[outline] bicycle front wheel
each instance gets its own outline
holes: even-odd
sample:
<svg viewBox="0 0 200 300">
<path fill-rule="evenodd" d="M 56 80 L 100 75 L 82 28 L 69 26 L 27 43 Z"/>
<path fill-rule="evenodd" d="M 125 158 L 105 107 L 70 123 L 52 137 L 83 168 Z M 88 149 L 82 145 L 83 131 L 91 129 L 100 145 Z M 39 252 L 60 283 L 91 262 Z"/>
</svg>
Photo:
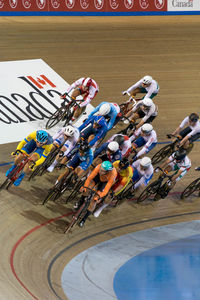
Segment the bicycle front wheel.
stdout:
<svg viewBox="0 0 200 300">
<path fill-rule="evenodd" d="M 198 190 L 199 192 L 200 190 L 200 178 L 198 178 L 195 180 L 188 186 L 186 188 L 182 193 L 180 197 L 181 199 L 185 199 L 186 198 L 193 194 L 194 192 Z"/>
<path fill-rule="evenodd" d="M 11 179 L 7 178 L 6 179 L 0 186 L 0 190 L 4 189 L 8 184 L 9 184 L 10 180 Z"/>
<path fill-rule="evenodd" d="M 170 145 L 167 145 L 162 148 L 156 153 L 155 154 L 152 158 L 152 164 L 154 165 L 160 163 L 163 159 L 172 154 L 173 150 L 171 143 Z"/>
<path fill-rule="evenodd" d="M 154 181 L 156 182 L 151 183 L 140 195 L 137 199 L 137 203 L 140 203 L 150 198 L 151 198 L 151 196 L 155 194 L 159 188 L 160 187 L 160 183 L 158 181 Z"/>
<path fill-rule="evenodd" d="M 46 124 L 46 128 L 47 130 L 53 127 L 61 121 L 66 113 L 66 110 L 61 107 L 62 108 L 59 108 L 56 112 L 55 111 L 49 119 Z"/>
</svg>

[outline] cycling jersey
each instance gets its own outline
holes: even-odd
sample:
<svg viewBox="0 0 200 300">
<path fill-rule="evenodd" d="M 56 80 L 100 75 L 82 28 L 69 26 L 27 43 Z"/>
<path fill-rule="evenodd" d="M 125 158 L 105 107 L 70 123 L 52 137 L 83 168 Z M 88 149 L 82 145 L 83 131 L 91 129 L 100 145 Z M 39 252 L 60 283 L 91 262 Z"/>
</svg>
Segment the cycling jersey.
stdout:
<svg viewBox="0 0 200 300">
<path fill-rule="evenodd" d="M 131 141 L 134 141 L 134 144 L 138 147 L 145 146 L 137 153 L 136 158 L 137 156 L 139 157 L 144 154 L 149 152 L 150 151 L 156 146 L 157 142 L 157 135 L 155 131 L 156 130 L 152 130 L 150 134 L 148 135 L 146 135 L 140 136 L 142 131 L 141 126 L 140 128 L 136 130 L 132 136 L 130 138 Z"/>
<path fill-rule="evenodd" d="M 37 141 L 36 139 L 37 131 L 34 131 L 21 141 L 18 145 L 16 150 L 21 150 L 29 154 L 33 152 L 38 154 L 39 159 L 36 161 L 35 166 L 37 166 L 44 162 L 47 156 L 51 150 L 53 142 L 53 140 L 50 134 L 48 134 L 48 138 L 46 143 L 43 145 L 39 147 L 37 146 L 36 141 Z"/>
<path fill-rule="evenodd" d="M 143 118 L 142 116 L 142 120 L 145 122 L 151 117 L 156 117 L 158 112 L 158 109 L 154 103 L 153 102 L 150 108 L 151 109 L 145 110 L 144 111 L 143 104 L 143 100 L 139 100 L 141 101 L 138 101 L 136 105 L 133 107 L 132 112 L 135 112 L 139 110 L 139 109 L 143 112 L 144 116 Z"/>
<path fill-rule="evenodd" d="M 75 131 L 73 136 L 72 137 L 68 137 L 66 141 L 65 142 L 65 137 L 64 135 L 65 131 L 65 127 L 61 128 L 53 137 L 54 142 L 55 142 L 60 145 L 64 144 L 63 145 L 65 148 L 66 146 L 66 152 L 65 150 L 64 155 L 67 155 L 75 146 L 80 136 L 80 133 L 78 129 L 74 126 L 71 127 L 73 127 Z"/>
<path fill-rule="evenodd" d="M 190 128 L 190 132 L 186 135 L 189 137 L 193 136 L 198 133 L 200 133 L 200 123 L 198 120 L 195 124 L 195 125 L 192 126 L 189 122 L 189 116 L 187 116 L 181 123 L 179 127 L 181 128 L 179 129 L 185 128 L 183 127 L 188 126 Z"/>
<path fill-rule="evenodd" d="M 85 100 L 79 104 L 81 108 L 82 107 L 83 107 L 90 103 L 93 98 L 95 97 L 99 90 L 99 88 L 96 82 L 92 79 L 92 82 L 90 86 L 88 91 L 83 91 L 81 88 L 81 87 L 84 82 L 86 78 L 84 77 L 81 78 L 77 80 L 68 87 L 67 92 L 68 93 L 73 89 L 80 87 L 79 89 L 81 93 L 81 94 L 85 94 L 83 98 Z"/>
<path fill-rule="evenodd" d="M 110 112 L 105 116 L 110 118 L 109 119 L 109 120 L 107 124 L 108 128 L 108 130 L 112 129 L 113 127 L 117 116 L 120 111 L 119 105 L 115 103 L 103 102 L 101 103 L 89 114 L 89 118 L 99 111 L 100 107 L 104 104 L 109 104 L 110 106 Z"/>
<path fill-rule="evenodd" d="M 134 170 L 133 176 L 132 178 L 133 182 L 137 181 L 134 186 L 135 189 L 143 184 L 146 186 L 153 176 L 154 170 L 153 166 L 151 165 L 146 169 L 142 169 L 140 163 L 141 159 L 139 159 L 133 163 L 132 166 Z"/>
<path fill-rule="evenodd" d="M 103 161 L 107 161 L 107 160 L 113 163 L 113 162 L 117 160 L 121 160 L 122 156 L 121 150 L 120 149 L 115 152 L 116 153 L 111 153 L 107 151 L 108 147 L 108 143 L 109 145 L 108 141 L 107 143 L 102 144 L 100 147 L 95 150 L 94 157 L 95 159 L 98 156 Z"/>
<path fill-rule="evenodd" d="M 101 198 L 107 195 L 113 184 L 114 183 L 117 176 L 117 172 L 115 168 L 114 169 L 106 173 L 102 174 L 100 174 L 101 163 L 95 167 L 95 168 L 88 177 L 86 181 L 85 182 L 84 187 L 89 187 L 91 181 L 94 180 L 96 176 L 99 176 L 100 181 L 103 182 L 107 182 L 103 190 L 104 191 L 98 191 L 98 193 L 100 197 Z"/>
<path fill-rule="evenodd" d="M 183 160 L 179 162 L 176 161 L 174 157 L 175 153 L 174 153 L 168 158 L 170 161 L 169 166 L 171 166 L 172 170 L 173 171 L 177 171 L 177 173 L 180 169 L 182 172 L 178 178 L 176 178 L 176 182 L 180 180 L 189 170 L 191 167 L 191 162 L 189 158 L 188 157 L 187 155 L 184 159 L 185 160 Z"/>
<path fill-rule="evenodd" d="M 102 126 L 97 127 L 99 128 L 94 128 L 93 126 L 96 120 L 96 116 L 92 116 L 89 118 L 78 128 L 81 133 L 79 134 L 85 139 L 87 139 L 90 135 L 94 134 L 95 136 L 89 143 L 90 146 L 94 146 L 96 142 L 105 136 L 108 130 L 107 123 L 104 117 L 102 117 L 101 124 Z"/>
<path fill-rule="evenodd" d="M 73 159 L 70 159 L 67 165 L 68 168 L 70 168 L 74 169 L 79 166 L 84 170 L 84 171 L 88 169 L 88 167 L 92 164 L 93 158 L 93 153 L 92 149 L 89 149 L 89 150 L 85 152 L 83 156 L 82 156 L 78 150 L 77 151 L 72 158 Z"/>
<path fill-rule="evenodd" d="M 124 137 L 124 142 L 121 146 L 120 144 L 120 149 L 122 153 L 123 158 L 124 157 L 126 157 L 130 154 L 131 150 L 131 141 L 129 137 L 125 135 L 121 135 Z M 113 141 L 114 139 L 118 134 L 116 134 L 112 136 L 108 141 L 109 142 Z"/>
<path fill-rule="evenodd" d="M 124 186 L 123 187 L 121 190 L 114 194 L 117 195 L 123 191 L 126 187 L 132 178 L 133 176 L 133 170 L 132 166 L 127 167 L 129 168 L 123 169 L 121 170 L 119 167 L 120 160 L 113 162 L 113 165 L 117 171 L 117 175 L 116 182 L 112 187 L 113 191 L 120 185 Z"/>
<path fill-rule="evenodd" d="M 157 82 L 154 80 L 152 80 L 152 82 L 148 87 L 147 85 L 144 89 L 143 85 L 142 87 L 143 79 L 140 79 L 140 80 L 130 87 L 128 88 L 127 92 L 132 93 L 136 88 L 140 88 L 145 90 L 146 92 L 146 94 L 144 98 L 151 98 L 153 94 L 157 94 L 159 90 L 159 86 Z"/>
</svg>

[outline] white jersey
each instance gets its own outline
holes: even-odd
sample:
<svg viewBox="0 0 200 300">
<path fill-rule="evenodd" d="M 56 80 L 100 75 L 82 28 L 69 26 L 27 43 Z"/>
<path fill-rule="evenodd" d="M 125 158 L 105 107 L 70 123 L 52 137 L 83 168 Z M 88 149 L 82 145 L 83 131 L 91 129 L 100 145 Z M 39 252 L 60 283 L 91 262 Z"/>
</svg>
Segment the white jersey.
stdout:
<svg viewBox="0 0 200 300">
<path fill-rule="evenodd" d="M 147 92 L 147 93 L 144 98 L 150 98 L 153 93 L 157 94 L 159 90 L 159 86 L 157 82 L 154 80 L 152 80 L 152 83 L 147 87 L 145 87 L 145 89 Z M 127 92 L 132 93 L 134 89 L 139 88 L 143 88 L 142 84 L 143 80 L 144 79 L 140 79 L 140 80 L 130 87 L 128 88 Z"/>
<path fill-rule="evenodd" d="M 181 123 L 179 127 L 182 129 L 183 128 L 186 126 L 190 127 L 191 131 L 189 134 L 186 135 L 189 137 L 195 135 L 196 133 L 200 133 L 200 122 L 198 121 L 196 122 L 194 126 L 192 126 L 189 122 L 189 116 L 187 116 Z"/>
<path fill-rule="evenodd" d="M 154 169 L 152 165 L 148 166 L 150 167 L 146 169 L 141 169 L 141 167 L 140 163 L 141 159 L 139 159 L 133 163 L 132 166 L 135 170 L 136 168 L 140 179 L 138 180 L 134 186 L 134 188 L 136 188 L 142 185 L 142 184 L 147 185 L 147 184 L 152 177 L 154 172 Z"/>
<path fill-rule="evenodd" d="M 137 157 L 139 157 L 144 154 L 149 152 L 151 149 L 150 147 L 152 146 L 153 148 L 157 142 L 157 135 L 155 130 L 152 130 L 150 134 L 147 136 L 142 136 L 142 137 L 146 143 L 145 144 L 142 148 L 137 154 Z M 140 128 L 136 130 L 132 136 L 131 135 L 130 139 L 132 143 L 135 139 L 141 135 L 141 126 Z M 153 143 L 154 145 L 152 145 Z"/>
<path fill-rule="evenodd" d="M 123 157 L 128 155 L 131 149 L 131 141 L 129 137 L 125 135 L 121 135 L 123 136 L 125 140 L 123 144 L 120 148 L 121 152 Z M 109 143 L 113 141 L 114 139 L 118 134 L 116 134 L 112 136 L 108 141 Z"/>
<path fill-rule="evenodd" d="M 65 141 L 64 133 L 65 131 L 65 127 L 61 128 L 53 137 L 54 142 L 58 143 L 59 145 L 63 144 L 63 145 L 66 149 L 65 153 L 63 154 L 67 155 L 75 146 L 78 140 L 79 140 L 80 134 L 79 130 L 74 125 L 73 127 L 75 130 L 75 132 L 73 136 L 71 137 L 67 137 L 69 138 Z"/>
<path fill-rule="evenodd" d="M 92 82 L 90 86 L 88 91 L 87 92 L 83 92 L 84 94 L 84 101 L 79 103 L 80 107 L 83 107 L 90 103 L 91 101 L 96 95 L 99 90 L 99 88 L 96 82 L 92 79 Z M 71 84 L 67 90 L 67 94 L 68 93 L 72 90 L 78 87 L 82 86 L 86 78 L 84 77 L 81 78 L 77 80 L 73 83 Z"/>
<path fill-rule="evenodd" d="M 186 156 L 181 162 L 177 162 L 174 157 L 175 153 L 173 153 L 169 158 L 170 162 L 170 166 L 172 166 L 172 170 L 175 165 L 177 166 L 179 170 L 183 171 L 183 172 L 187 170 L 191 167 L 191 162 L 187 155 Z"/>
<path fill-rule="evenodd" d="M 136 110 L 140 108 L 144 113 L 146 115 L 141 119 L 145 122 L 148 121 L 146 120 L 152 116 L 157 116 L 158 110 L 157 106 L 153 103 L 152 104 L 152 105 L 149 110 L 144 110 L 142 106 L 143 106 L 143 100 L 139 100 L 141 101 L 138 101 L 136 105 L 133 107 L 132 112 L 136 112 Z"/>
</svg>

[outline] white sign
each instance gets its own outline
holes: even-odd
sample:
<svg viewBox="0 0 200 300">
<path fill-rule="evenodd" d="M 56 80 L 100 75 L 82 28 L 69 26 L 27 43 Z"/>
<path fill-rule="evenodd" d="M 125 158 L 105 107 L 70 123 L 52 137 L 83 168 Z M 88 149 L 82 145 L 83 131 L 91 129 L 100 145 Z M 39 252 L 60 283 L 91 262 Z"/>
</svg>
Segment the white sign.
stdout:
<svg viewBox="0 0 200 300">
<path fill-rule="evenodd" d="M 61 77 L 41 59 L 36 59 L 34 60 L 15 61 L 7 62 L 0 62 L 0 75 L 1 79 L 0 98 L 0 144 L 19 141 L 26 137 L 30 133 L 36 130 L 44 129 L 48 118 L 61 104 L 60 95 L 64 93 L 69 85 L 65 80 Z M 47 131 L 49 132 L 52 136 L 63 124 L 61 123 Z M 88 113 L 94 108 L 90 105 L 87 109 Z M 79 124 L 82 122 L 79 119 Z M 85 119 L 87 115 L 83 117 Z"/>
<path fill-rule="evenodd" d="M 168 0 L 168 11 L 200 11 L 200 0 Z"/>
</svg>

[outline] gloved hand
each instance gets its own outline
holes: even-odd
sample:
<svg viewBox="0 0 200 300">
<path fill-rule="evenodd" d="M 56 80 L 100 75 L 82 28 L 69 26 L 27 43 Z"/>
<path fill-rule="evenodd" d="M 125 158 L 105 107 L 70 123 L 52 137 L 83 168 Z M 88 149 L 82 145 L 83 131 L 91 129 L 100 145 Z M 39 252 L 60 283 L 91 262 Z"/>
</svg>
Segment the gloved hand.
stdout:
<svg viewBox="0 0 200 300">
<path fill-rule="evenodd" d="M 83 185 L 80 189 L 81 194 L 82 193 L 86 192 L 86 189 Z"/>
<path fill-rule="evenodd" d="M 126 90 L 122 92 L 123 95 L 127 95 L 128 92 Z"/>
</svg>

